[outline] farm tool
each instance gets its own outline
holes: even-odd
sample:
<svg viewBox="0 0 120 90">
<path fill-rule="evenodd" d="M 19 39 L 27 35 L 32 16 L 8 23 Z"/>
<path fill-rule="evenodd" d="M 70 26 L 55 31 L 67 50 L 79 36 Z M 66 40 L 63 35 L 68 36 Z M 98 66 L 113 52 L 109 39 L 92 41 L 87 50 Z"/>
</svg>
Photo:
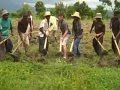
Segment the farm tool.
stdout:
<svg viewBox="0 0 120 90">
<path fill-rule="evenodd" d="M 116 47 L 118 52 L 119 57 L 120 55 L 120 48 L 118 46 L 115 35 L 114 35 L 112 31 L 112 36 Z"/>
<path fill-rule="evenodd" d="M 56 55 L 57 56 L 63 56 L 62 49 L 62 42 L 60 37 L 60 40 L 59 51 Z"/>
<path fill-rule="evenodd" d="M 68 53 L 68 57 L 73 57 L 74 56 L 72 52 L 74 43 L 74 39 L 73 39 L 70 47 L 70 51 Z"/>
<path fill-rule="evenodd" d="M 101 55 L 107 55 L 109 53 L 107 51 L 98 39 L 95 37 L 94 39 L 96 40 L 102 49 Z"/>
</svg>

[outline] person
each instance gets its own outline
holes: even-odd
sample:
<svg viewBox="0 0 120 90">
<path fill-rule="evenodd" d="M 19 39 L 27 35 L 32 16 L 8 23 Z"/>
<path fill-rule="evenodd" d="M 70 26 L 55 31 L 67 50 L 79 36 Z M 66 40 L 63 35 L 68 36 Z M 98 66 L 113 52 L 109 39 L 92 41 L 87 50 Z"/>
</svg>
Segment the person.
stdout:
<svg viewBox="0 0 120 90">
<path fill-rule="evenodd" d="M 64 20 L 65 16 L 64 13 L 60 13 L 58 19 L 59 19 L 58 23 L 59 21 L 59 27 L 61 31 L 62 35 L 61 34 L 61 39 L 63 51 L 64 56 L 63 54 L 63 58 L 66 59 L 68 58 L 67 51 L 67 42 L 70 35 L 70 31 L 68 27 L 68 25 L 65 20 L 65 18 Z"/>
<path fill-rule="evenodd" d="M 103 39 L 105 32 L 105 25 L 101 19 L 102 19 L 102 17 L 101 13 L 96 13 L 96 14 L 95 21 L 94 19 L 92 26 L 91 27 L 90 34 L 92 32 L 93 28 L 95 29 L 96 37 L 98 39 L 96 40 L 94 37 L 93 42 L 93 46 L 95 50 L 95 52 L 98 54 L 96 55 L 101 55 L 101 51 L 102 51 L 101 47 L 98 42 L 97 43 L 97 40 L 100 42 L 102 45 L 103 43 Z"/>
<path fill-rule="evenodd" d="M 28 13 L 24 13 L 21 20 L 18 21 L 18 27 L 17 25 L 19 35 L 22 42 L 23 46 L 25 50 L 25 54 L 28 50 L 27 51 L 29 44 L 29 40 L 30 36 L 29 38 L 30 32 L 31 28 L 32 29 L 31 25 L 31 21 L 28 17 Z"/>
<path fill-rule="evenodd" d="M 83 35 L 83 31 L 82 26 L 80 20 L 81 16 L 80 18 L 79 12 L 75 12 L 72 16 L 74 20 L 73 21 L 72 32 L 74 36 L 74 40 L 73 51 L 72 51 L 74 56 L 80 56 L 81 53 L 79 49 L 80 40 L 82 39 Z"/>
<path fill-rule="evenodd" d="M 32 37 L 33 25 L 33 17 L 31 11 L 28 11 L 28 17 L 31 23 L 31 26 L 30 33 L 31 31 L 30 36 L 30 40 Z"/>
<path fill-rule="evenodd" d="M 116 38 L 117 45 L 119 43 L 120 39 L 120 22 L 119 15 L 119 11 L 114 11 L 114 17 L 111 19 L 110 24 L 110 30 L 111 28 L 113 33 Z M 117 54 L 118 54 L 118 52 L 115 44 L 114 41 L 113 36 L 112 39 L 112 48 L 114 53 Z"/>
<path fill-rule="evenodd" d="M 58 18 L 57 18 L 54 16 L 50 16 L 50 21 L 53 25 L 51 26 L 54 26 L 50 28 L 52 28 L 51 31 L 50 36 L 53 37 L 53 41 L 57 41 L 57 38 L 56 33 L 58 29 Z"/>
<path fill-rule="evenodd" d="M 5 52 L 6 52 L 5 48 L 5 44 L 3 43 L 1 44 L 0 45 L 0 61 L 4 60 L 5 56 Z M 1 35 L 0 33 L 0 42 L 4 41 L 3 40 L 2 36 Z"/>
<path fill-rule="evenodd" d="M 41 54 L 45 54 L 42 52 L 44 48 L 45 39 L 47 38 L 47 42 L 46 51 L 48 51 L 48 44 L 49 46 L 48 42 L 48 38 L 46 37 L 48 37 L 50 32 L 52 28 L 51 28 L 53 24 L 50 22 L 50 18 L 51 14 L 50 11 L 46 11 L 44 17 L 44 18 L 41 22 L 39 28 L 40 32 L 39 33 L 39 51 Z M 47 54 L 46 52 L 45 56 Z"/>
<path fill-rule="evenodd" d="M 0 22 L 0 28 L 1 40 L 7 39 L 4 43 L 4 47 L 6 51 L 6 53 L 11 53 L 13 48 L 13 45 L 11 39 L 9 38 L 11 34 L 12 35 L 13 35 L 12 22 L 10 18 L 9 17 L 9 12 L 7 10 L 3 9 L 2 12 Z"/>
</svg>

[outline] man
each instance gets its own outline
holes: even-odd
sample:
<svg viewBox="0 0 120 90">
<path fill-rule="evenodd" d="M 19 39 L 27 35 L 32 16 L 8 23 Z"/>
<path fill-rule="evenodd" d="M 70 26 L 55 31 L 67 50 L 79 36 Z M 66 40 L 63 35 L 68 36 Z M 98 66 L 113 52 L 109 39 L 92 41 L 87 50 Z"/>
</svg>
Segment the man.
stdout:
<svg viewBox="0 0 120 90">
<path fill-rule="evenodd" d="M 101 13 L 97 13 L 95 19 L 97 20 L 94 20 L 90 31 L 91 34 L 93 27 L 95 29 L 96 37 L 98 41 L 102 44 L 103 42 L 103 37 L 105 33 L 105 25 L 101 19 L 102 19 L 102 17 Z M 93 46 L 95 50 L 95 52 L 98 54 L 96 55 L 101 55 L 101 47 L 98 42 L 97 42 L 95 38 L 93 40 Z"/>
<path fill-rule="evenodd" d="M 73 21 L 72 31 L 74 35 L 74 40 L 73 51 L 73 55 L 76 56 L 80 56 L 80 52 L 79 47 L 80 41 L 83 35 L 83 31 L 80 20 L 81 16 L 80 18 L 79 12 L 75 12 L 72 16 L 74 20 Z"/>
<path fill-rule="evenodd" d="M 44 18 L 41 22 L 39 28 L 40 32 L 39 33 L 39 50 L 42 55 L 44 53 L 42 52 L 44 48 L 45 41 L 46 37 L 47 39 L 47 41 L 46 51 L 48 51 L 48 40 L 47 36 L 48 37 L 49 36 L 49 32 L 50 32 L 52 28 L 51 29 L 52 23 L 51 24 L 50 19 L 51 13 L 49 11 L 46 11 L 44 17 Z M 46 54 L 45 53 L 45 55 L 46 55 Z"/>
<path fill-rule="evenodd" d="M 11 53 L 12 51 L 13 45 L 11 40 L 9 39 L 8 39 L 7 38 L 11 35 L 13 35 L 12 24 L 11 19 L 9 17 L 9 12 L 8 11 L 4 9 L 2 12 L 1 18 L 2 17 L 0 20 L 0 30 L 1 38 L 2 40 L 6 39 L 7 39 L 7 40 L 6 40 L 4 44 L 6 46 L 4 46 L 7 53 Z"/>
<path fill-rule="evenodd" d="M 18 23 L 18 32 L 24 48 L 25 49 L 25 53 L 26 53 L 29 45 L 29 40 L 30 36 L 29 38 L 30 32 L 31 28 L 32 29 L 31 25 L 31 21 L 28 17 L 28 13 L 24 13 L 22 18 Z"/>
<path fill-rule="evenodd" d="M 57 38 L 56 33 L 58 29 L 58 19 L 54 16 L 50 16 L 50 22 L 53 24 L 51 28 L 50 36 L 51 40 L 53 43 L 54 45 L 55 43 L 53 42 L 57 41 Z"/>
<path fill-rule="evenodd" d="M 63 54 L 64 54 L 63 58 L 66 59 L 67 59 L 68 55 L 67 54 L 67 41 L 69 37 L 70 32 L 68 26 L 69 25 L 65 22 L 64 17 L 65 19 L 64 13 L 60 13 L 58 18 L 59 20 L 59 27 L 62 33 L 61 38 L 62 45 L 63 49 Z"/>
<path fill-rule="evenodd" d="M 5 52 L 6 52 L 5 48 L 5 44 L 3 43 L 1 44 L 0 45 L 0 61 L 4 59 L 5 57 Z M 4 40 L 3 39 L 0 33 L 0 42 Z"/>
<path fill-rule="evenodd" d="M 118 43 L 119 45 L 120 37 L 120 23 L 119 16 L 120 12 L 118 11 L 114 11 L 114 16 L 111 20 L 110 24 L 110 28 L 111 28 L 113 33 L 116 38 L 117 45 Z M 118 53 L 115 43 L 114 42 L 113 36 L 112 38 L 112 48 L 115 54 L 119 54 Z"/>
<path fill-rule="evenodd" d="M 32 38 L 32 34 L 33 26 L 33 17 L 31 11 L 28 11 L 28 17 L 31 23 L 31 26 L 30 33 L 31 31 L 30 36 L 30 40 Z"/>
</svg>

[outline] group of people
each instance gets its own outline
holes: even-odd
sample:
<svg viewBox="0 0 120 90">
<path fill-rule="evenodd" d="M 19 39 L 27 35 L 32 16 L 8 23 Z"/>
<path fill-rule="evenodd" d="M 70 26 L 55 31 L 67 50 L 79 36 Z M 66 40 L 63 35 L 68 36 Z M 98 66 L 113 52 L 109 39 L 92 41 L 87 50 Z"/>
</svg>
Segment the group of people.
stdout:
<svg viewBox="0 0 120 90">
<path fill-rule="evenodd" d="M 61 51 L 63 55 L 63 58 L 66 59 L 68 58 L 67 42 L 71 34 L 72 34 L 74 41 L 72 49 L 72 53 L 75 57 L 81 55 L 81 53 L 79 49 L 80 42 L 83 36 L 83 28 L 81 22 L 81 17 L 79 12 L 75 12 L 71 17 L 73 19 L 72 28 L 72 33 L 70 30 L 66 21 L 65 22 L 65 17 L 64 13 L 60 13 L 57 18 L 51 15 L 50 11 L 46 11 L 44 15 L 44 19 L 40 22 L 39 31 L 39 51 L 42 55 L 45 51 L 46 53 L 43 55 L 46 55 L 47 54 L 49 46 L 49 39 L 54 36 L 54 40 L 58 40 L 56 38 L 56 31 L 59 30 L 61 31 L 60 41 Z M 13 48 L 13 45 L 11 39 L 9 38 L 12 34 L 13 36 L 12 24 L 11 20 L 9 17 L 9 13 L 7 10 L 3 10 L 2 13 L 0 21 L 0 55 L 0 59 L 3 59 L 5 53 L 11 53 Z M 18 22 L 18 23 L 17 27 L 19 36 L 25 50 L 26 53 L 28 51 L 29 41 L 32 37 L 33 29 L 33 19 L 31 13 L 32 12 L 25 12 L 22 17 Z M 93 46 L 97 55 L 100 55 L 102 51 L 102 50 L 101 46 L 102 45 L 104 36 L 105 34 L 105 25 L 102 20 L 102 16 L 101 13 L 97 13 L 91 27 L 90 34 L 93 30 L 93 27 L 96 35 L 96 36 L 93 40 Z M 116 11 L 114 13 L 114 17 L 111 19 L 110 26 L 118 44 L 120 39 L 120 12 Z M 114 38 L 112 38 L 112 48 L 115 54 L 119 54 L 118 53 L 114 40 Z M 98 39 L 99 43 L 97 42 Z M 5 42 L 1 43 L 3 41 Z M 101 45 L 98 44 L 101 43 L 101 44 Z"/>
</svg>

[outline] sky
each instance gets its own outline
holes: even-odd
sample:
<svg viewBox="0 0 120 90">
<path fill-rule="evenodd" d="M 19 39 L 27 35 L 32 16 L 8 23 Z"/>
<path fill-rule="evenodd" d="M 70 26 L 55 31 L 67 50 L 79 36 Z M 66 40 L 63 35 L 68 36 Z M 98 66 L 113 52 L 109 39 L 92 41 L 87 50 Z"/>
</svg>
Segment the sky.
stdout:
<svg viewBox="0 0 120 90">
<path fill-rule="evenodd" d="M 98 4 L 99 5 L 102 3 L 98 1 L 100 0 L 41 0 L 45 3 L 46 8 L 47 7 L 54 7 L 54 4 L 60 2 L 61 1 L 65 4 L 63 5 L 71 5 L 78 1 L 80 2 L 84 1 L 92 8 L 96 8 Z M 35 2 L 30 2 L 29 4 L 32 6 L 36 5 L 35 4 Z M 29 0 L 29 1 L 30 1 L 31 0 Z M 38 0 L 36 0 L 36 1 L 37 1 Z"/>
</svg>

